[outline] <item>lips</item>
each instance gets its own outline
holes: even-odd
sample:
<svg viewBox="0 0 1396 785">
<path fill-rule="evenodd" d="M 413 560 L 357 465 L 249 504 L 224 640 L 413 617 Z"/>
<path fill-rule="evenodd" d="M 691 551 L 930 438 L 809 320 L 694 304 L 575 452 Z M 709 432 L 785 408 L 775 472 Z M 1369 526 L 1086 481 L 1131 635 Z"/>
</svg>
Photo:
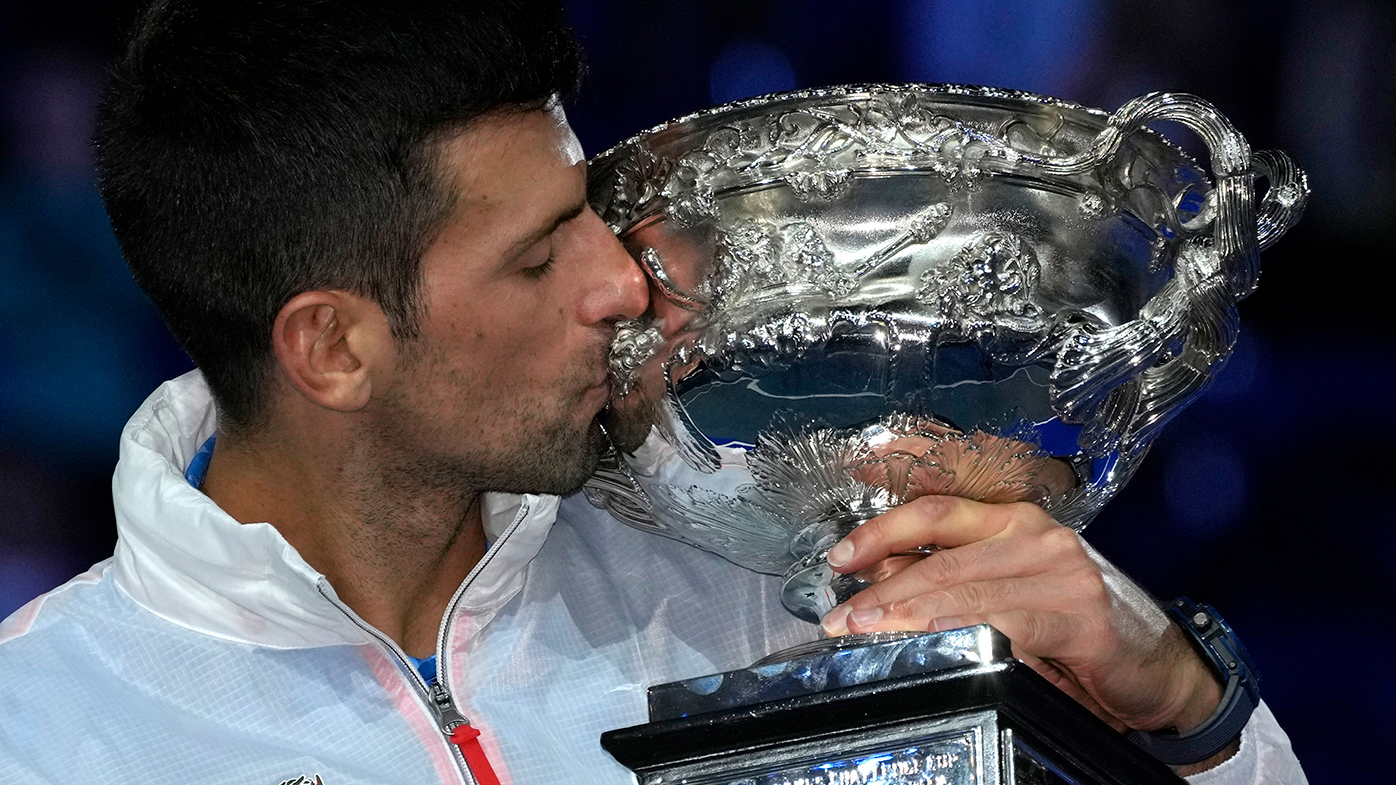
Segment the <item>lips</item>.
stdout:
<svg viewBox="0 0 1396 785">
<path fill-rule="evenodd" d="M 603 374 L 598 382 L 587 389 L 584 394 L 584 398 L 588 400 L 595 399 L 596 413 L 605 408 L 611 397 L 611 386 L 609 378 Z"/>
</svg>

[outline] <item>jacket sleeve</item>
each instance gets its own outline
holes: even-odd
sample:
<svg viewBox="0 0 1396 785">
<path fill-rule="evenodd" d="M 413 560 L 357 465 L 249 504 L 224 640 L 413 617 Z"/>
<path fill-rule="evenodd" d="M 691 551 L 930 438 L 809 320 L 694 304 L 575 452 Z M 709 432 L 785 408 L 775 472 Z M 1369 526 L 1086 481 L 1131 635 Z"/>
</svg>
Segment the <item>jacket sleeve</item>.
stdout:
<svg viewBox="0 0 1396 785">
<path fill-rule="evenodd" d="M 1291 746 L 1289 738 L 1281 728 L 1266 704 L 1262 700 L 1242 731 L 1240 749 L 1232 758 L 1212 769 L 1186 778 L 1191 785 L 1307 785 L 1307 779 Z"/>
</svg>

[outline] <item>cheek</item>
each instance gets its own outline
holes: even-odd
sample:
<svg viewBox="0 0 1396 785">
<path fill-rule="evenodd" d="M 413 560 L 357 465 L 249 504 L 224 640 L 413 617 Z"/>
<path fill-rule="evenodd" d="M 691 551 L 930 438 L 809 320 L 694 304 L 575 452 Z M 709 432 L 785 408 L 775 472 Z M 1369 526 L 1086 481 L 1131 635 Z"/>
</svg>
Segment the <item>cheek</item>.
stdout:
<svg viewBox="0 0 1396 785">
<path fill-rule="evenodd" d="M 569 347 L 566 311 L 554 303 L 540 303 L 536 301 L 514 310 L 494 310 L 472 326 L 463 360 L 478 367 L 477 378 L 483 378 L 495 392 L 516 401 L 554 387 L 554 380 L 569 364 L 569 355 L 574 347 Z M 526 305 L 521 297 L 517 304 Z"/>
<path fill-rule="evenodd" d="M 444 405 L 451 400 L 472 402 L 468 408 L 487 419 L 520 406 L 542 406 L 546 398 L 565 388 L 572 388 L 579 357 L 588 350 L 580 344 L 572 304 L 563 295 L 577 292 L 577 283 L 555 275 L 536 281 L 510 280 L 469 292 L 462 290 L 428 304 L 429 336 L 440 352 L 435 395 Z"/>
<path fill-rule="evenodd" d="M 510 291 L 491 298 L 482 298 L 468 314 L 463 314 L 452 331 L 461 345 L 469 351 L 489 357 L 503 357 L 535 352 L 542 346 L 558 340 L 565 313 L 559 305 L 536 293 Z"/>
</svg>

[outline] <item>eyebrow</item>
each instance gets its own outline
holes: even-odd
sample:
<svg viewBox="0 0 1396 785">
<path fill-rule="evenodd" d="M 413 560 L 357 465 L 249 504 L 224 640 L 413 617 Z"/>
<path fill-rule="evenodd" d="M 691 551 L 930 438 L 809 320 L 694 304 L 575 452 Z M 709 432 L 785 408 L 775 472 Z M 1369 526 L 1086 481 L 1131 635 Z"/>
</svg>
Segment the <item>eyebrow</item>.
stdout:
<svg viewBox="0 0 1396 785">
<path fill-rule="evenodd" d="M 508 254 L 511 258 L 516 256 L 556 230 L 561 225 L 579 216 L 587 207 L 587 203 L 584 199 L 557 215 L 547 224 L 533 231 L 511 244 Z"/>
</svg>

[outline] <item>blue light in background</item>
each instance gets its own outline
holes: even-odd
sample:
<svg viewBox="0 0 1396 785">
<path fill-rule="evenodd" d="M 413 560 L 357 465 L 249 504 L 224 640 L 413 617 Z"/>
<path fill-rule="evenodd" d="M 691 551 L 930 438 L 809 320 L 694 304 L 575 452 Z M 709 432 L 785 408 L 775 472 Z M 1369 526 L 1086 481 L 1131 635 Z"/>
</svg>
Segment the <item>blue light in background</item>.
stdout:
<svg viewBox="0 0 1396 785">
<path fill-rule="evenodd" d="M 51 555 L 19 549 L 0 549 L 0 619 L 4 619 L 37 596 L 49 591 L 72 577 L 72 568 L 61 559 Z"/>
<path fill-rule="evenodd" d="M 1325 4 L 1300 5 L 1294 24 L 1306 32 L 1289 40 L 1286 55 L 1288 86 L 1283 92 L 1280 128 L 1292 137 L 1283 145 L 1308 171 L 1314 198 L 1309 209 L 1346 228 L 1359 228 L 1382 217 L 1382 209 L 1390 203 L 1391 155 L 1381 146 L 1391 113 L 1389 78 L 1367 64 L 1378 61 L 1378 52 L 1390 53 L 1390 29 L 1374 6 L 1349 3 L 1329 7 Z"/>
<path fill-rule="evenodd" d="M 710 95 L 713 103 L 722 103 L 757 95 L 794 89 L 798 85 L 790 61 L 780 49 L 766 42 L 755 40 L 740 40 L 731 44 L 715 58 L 710 74 Z"/>
<path fill-rule="evenodd" d="M 0 434 L 56 461 L 82 460 L 79 456 L 113 457 L 121 428 L 149 391 L 138 370 L 144 360 L 142 348 L 121 332 L 125 325 L 105 321 L 75 308 L 56 318 L 36 324 L 26 337 L 30 341 L 8 355 L 12 362 L 0 393 Z"/>
<path fill-rule="evenodd" d="M 17 81 L 7 90 L 0 86 L 0 127 L 13 141 L 15 155 L 0 161 L 0 452 L 14 451 L 57 467 L 109 470 L 122 425 L 155 385 L 178 370 L 167 359 L 170 340 L 123 262 L 95 185 L 90 158 L 93 107 L 105 78 L 102 63 L 48 53 L 16 65 Z"/>
<path fill-rule="evenodd" d="M 1246 500 L 1246 476 L 1242 457 L 1229 440 L 1213 437 L 1178 444 L 1167 456 L 1164 483 L 1164 496 L 1170 519 L 1178 532 L 1201 538 L 1221 536 L 1235 527 Z"/>
<path fill-rule="evenodd" d="M 1254 393 L 1264 389 L 1266 382 L 1260 340 L 1253 331 L 1243 329 L 1230 357 L 1212 385 L 1204 395 L 1209 402 L 1244 402 Z"/>
<path fill-rule="evenodd" d="M 1070 98 L 1081 75 L 1092 67 L 1092 55 L 1102 15 L 1099 0 L 905 0 L 903 7 L 903 72 L 908 80 L 992 85 Z"/>
</svg>

